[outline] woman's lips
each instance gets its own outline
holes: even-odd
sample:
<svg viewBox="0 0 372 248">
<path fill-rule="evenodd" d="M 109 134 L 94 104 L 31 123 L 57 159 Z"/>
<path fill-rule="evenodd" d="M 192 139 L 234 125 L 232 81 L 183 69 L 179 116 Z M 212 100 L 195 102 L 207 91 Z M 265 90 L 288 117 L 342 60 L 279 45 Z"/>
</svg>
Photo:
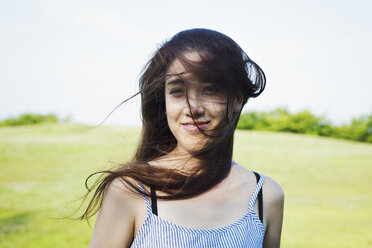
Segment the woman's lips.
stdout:
<svg viewBox="0 0 372 248">
<path fill-rule="evenodd" d="M 188 131 L 191 132 L 196 132 L 201 130 L 205 130 L 209 124 L 211 122 L 194 122 L 196 123 L 191 122 L 189 123 L 182 123 L 183 128 Z"/>
</svg>

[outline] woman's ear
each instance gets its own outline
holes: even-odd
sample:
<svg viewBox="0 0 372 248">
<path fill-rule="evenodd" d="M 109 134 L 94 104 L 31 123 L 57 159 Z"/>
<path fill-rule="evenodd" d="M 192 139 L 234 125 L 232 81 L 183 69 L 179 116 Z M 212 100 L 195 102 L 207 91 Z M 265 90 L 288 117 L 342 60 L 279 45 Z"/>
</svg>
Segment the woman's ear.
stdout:
<svg viewBox="0 0 372 248">
<path fill-rule="evenodd" d="M 237 96 L 234 102 L 234 112 L 240 112 L 242 108 L 243 102 L 243 97 L 241 96 Z"/>
</svg>

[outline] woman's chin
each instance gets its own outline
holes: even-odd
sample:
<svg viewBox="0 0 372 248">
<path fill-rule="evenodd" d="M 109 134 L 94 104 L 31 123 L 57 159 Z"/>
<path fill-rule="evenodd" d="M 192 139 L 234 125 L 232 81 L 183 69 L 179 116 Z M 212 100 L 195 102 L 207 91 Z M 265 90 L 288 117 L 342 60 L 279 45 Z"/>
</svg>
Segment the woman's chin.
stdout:
<svg viewBox="0 0 372 248">
<path fill-rule="evenodd" d="M 189 154 L 193 155 L 201 151 L 206 147 L 207 143 L 207 140 L 204 136 L 203 139 L 191 139 L 190 142 L 188 142 L 182 141 L 184 142 L 179 142 L 175 150 L 173 150 L 179 154 Z"/>
</svg>

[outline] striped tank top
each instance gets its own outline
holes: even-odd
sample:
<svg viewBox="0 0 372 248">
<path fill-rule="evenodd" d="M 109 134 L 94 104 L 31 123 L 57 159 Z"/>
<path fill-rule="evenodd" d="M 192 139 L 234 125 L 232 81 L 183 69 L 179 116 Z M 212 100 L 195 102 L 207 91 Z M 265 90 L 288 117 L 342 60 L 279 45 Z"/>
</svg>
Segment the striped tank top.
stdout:
<svg viewBox="0 0 372 248">
<path fill-rule="evenodd" d="M 257 248 L 263 246 L 263 241 L 265 229 L 260 219 L 254 211 L 255 202 L 266 177 L 262 174 L 250 199 L 247 213 L 235 222 L 224 227 L 212 229 L 199 229 L 183 227 L 163 219 L 152 213 L 151 205 L 146 195 L 144 198 L 147 210 L 147 216 L 136 237 L 132 243 L 131 248 L 181 248 L 214 247 Z M 142 192 L 144 188 L 140 185 Z"/>
</svg>

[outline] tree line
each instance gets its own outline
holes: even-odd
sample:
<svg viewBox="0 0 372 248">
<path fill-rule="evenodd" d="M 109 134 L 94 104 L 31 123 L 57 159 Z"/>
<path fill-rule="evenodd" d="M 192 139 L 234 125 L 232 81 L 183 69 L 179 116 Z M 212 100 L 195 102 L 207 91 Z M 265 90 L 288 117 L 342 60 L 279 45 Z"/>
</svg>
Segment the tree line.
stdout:
<svg viewBox="0 0 372 248">
<path fill-rule="evenodd" d="M 279 108 L 268 112 L 263 112 L 255 111 L 243 113 L 240 118 L 237 127 L 238 129 L 257 130 L 298 133 L 303 134 L 309 134 L 339 138 L 372 143 L 372 115 L 367 115 L 352 119 L 350 123 L 339 125 L 334 125 L 323 116 L 316 116 L 307 110 L 299 112 L 293 114 L 289 112 L 284 108 Z"/>
<path fill-rule="evenodd" d="M 59 122 L 59 121 L 58 117 L 54 114 L 50 114 L 44 115 L 27 113 L 23 114 L 16 118 L 9 118 L 2 121 L 0 121 L 0 127 L 5 126 L 14 126 L 29 125 L 43 123 L 55 123 Z"/>
</svg>

